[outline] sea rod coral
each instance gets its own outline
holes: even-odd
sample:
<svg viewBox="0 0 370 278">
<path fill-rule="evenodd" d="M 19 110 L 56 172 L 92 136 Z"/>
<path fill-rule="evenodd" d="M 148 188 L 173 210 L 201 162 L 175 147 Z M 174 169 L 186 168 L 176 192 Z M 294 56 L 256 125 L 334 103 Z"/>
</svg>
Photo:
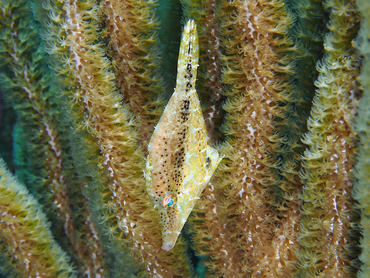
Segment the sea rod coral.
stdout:
<svg viewBox="0 0 370 278">
<path fill-rule="evenodd" d="M 0 153 L 3 158 L 0 163 L 0 273 L 6 277 L 357 277 L 367 277 L 369 262 L 368 198 L 369 194 L 368 123 L 370 7 L 366 0 L 175 0 L 0 0 Z M 144 174 L 150 138 L 174 89 L 181 28 L 190 18 L 196 23 L 199 40 L 199 64 L 196 83 L 210 144 L 224 158 L 197 201 L 174 247 L 170 251 L 163 250 L 161 219 L 154 207 Z"/>
</svg>

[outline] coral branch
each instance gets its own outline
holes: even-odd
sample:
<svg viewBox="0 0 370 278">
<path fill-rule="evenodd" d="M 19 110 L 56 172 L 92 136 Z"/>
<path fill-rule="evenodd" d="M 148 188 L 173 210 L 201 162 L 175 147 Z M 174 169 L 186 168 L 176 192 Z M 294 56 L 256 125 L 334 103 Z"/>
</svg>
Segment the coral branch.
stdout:
<svg viewBox="0 0 370 278">
<path fill-rule="evenodd" d="M 149 272 L 152 277 L 157 273 L 170 276 L 181 272 L 188 276 L 192 271 L 185 253 L 185 247 L 180 240 L 173 252 L 168 254 L 160 249 L 161 235 L 158 217 L 151 207 L 149 196 L 145 193 L 143 171 L 145 167 L 143 149 L 138 145 L 139 139 L 136 129 L 137 123 L 129 112 L 126 105 L 122 104 L 122 99 L 115 87 L 115 78 L 103 48 L 96 40 L 100 37 L 98 26 L 100 21 L 99 6 L 95 1 L 80 2 L 72 0 L 63 5 L 62 20 L 50 16 L 50 20 L 54 20 L 55 28 L 54 37 L 45 37 L 49 52 L 70 63 L 57 65 L 57 71 L 65 75 L 64 82 L 71 90 L 67 92 L 77 129 L 82 133 L 87 130 L 84 140 L 89 141 L 98 157 L 98 166 L 105 171 L 97 174 L 90 168 L 90 173 L 82 174 L 87 182 L 92 178 L 97 180 L 96 189 L 100 191 L 95 202 L 105 202 L 101 206 L 102 211 L 98 211 L 96 207 L 92 207 L 92 212 L 98 212 L 96 224 L 101 226 L 101 230 L 109 235 L 111 249 L 115 254 L 117 264 L 114 272 L 118 272 L 123 269 L 128 272 Z M 119 259 L 119 254 L 124 250 L 128 250 L 126 257 L 131 257 L 132 265 L 125 265 L 124 261 Z M 53 49 L 56 41 L 64 39 L 64 49 Z M 43 6 L 58 13 L 56 5 L 51 0 L 49 6 Z M 93 192 L 95 188 L 91 187 L 89 192 Z"/>
<path fill-rule="evenodd" d="M 363 96 L 359 102 L 359 108 L 358 115 L 355 126 L 355 131 L 358 133 L 359 139 L 358 155 L 356 164 L 355 175 L 356 180 L 354 186 L 354 196 L 358 203 L 358 207 L 361 212 L 361 220 L 360 224 L 362 235 L 361 244 L 362 252 L 359 258 L 362 263 L 358 276 L 358 277 L 363 278 L 367 277 L 370 272 L 370 215 L 370 204 L 369 200 L 370 196 L 370 178 L 369 174 L 370 164 L 369 157 L 370 159 L 370 136 L 369 132 L 370 118 L 370 61 L 370 47 L 369 43 L 370 39 L 370 2 L 361 0 L 357 0 L 357 6 L 359 11 L 362 16 L 361 23 L 361 28 L 358 37 L 358 50 L 364 57 L 362 64 L 360 79 L 363 91 Z"/>
<path fill-rule="evenodd" d="M 213 275 L 235 276 L 236 273 L 254 276 L 262 273 L 263 277 L 269 273 L 281 274 L 293 270 L 290 261 L 294 260 L 294 253 L 288 250 L 292 241 L 289 235 L 289 230 L 293 220 L 280 232 L 274 229 L 274 214 L 270 205 L 271 193 L 276 180 L 274 169 L 278 167 L 278 163 L 272 160 L 280 139 L 276 134 L 276 118 L 282 119 L 285 112 L 283 103 L 290 101 L 286 76 L 292 72 L 285 53 L 291 44 L 286 37 L 287 28 L 291 23 L 291 17 L 283 7 L 283 3 L 277 0 L 270 4 L 263 1 L 241 2 L 237 1 L 231 2 L 225 1 L 219 6 L 220 30 L 225 51 L 224 58 L 223 82 L 228 85 L 225 95 L 229 98 L 223 107 L 228 114 L 223 128 L 227 141 L 219 151 L 227 156 L 216 174 L 218 179 L 214 187 L 206 189 L 211 195 L 201 199 L 198 208 L 208 208 L 207 211 L 196 210 L 194 225 L 198 227 L 202 220 L 204 226 L 194 238 L 200 240 L 196 249 L 202 255 L 219 253 L 218 257 L 210 256 L 204 262 Z M 211 229 L 215 229 L 216 219 L 219 223 L 217 229 L 222 232 L 216 235 Z M 276 239 L 271 235 L 276 232 Z"/>
<path fill-rule="evenodd" d="M 18 161 L 23 160 L 27 167 L 17 172 L 24 180 L 43 207 L 49 219 L 54 219 L 52 229 L 53 234 L 68 251 L 74 262 L 82 268 L 81 272 L 95 272 L 102 268 L 100 260 L 100 246 L 89 231 L 90 224 L 84 207 L 88 201 L 81 194 L 82 184 L 73 182 L 71 176 L 76 175 L 68 161 L 69 157 L 67 143 L 59 135 L 59 131 L 64 131 L 62 123 L 55 121 L 60 112 L 57 104 L 59 100 L 54 93 L 57 89 L 52 74 L 45 65 L 44 61 L 47 57 L 38 37 L 37 28 L 27 29 L 31 25 L 35 26 L 30 9 L 26 1 L 2 1 L 0 5 L 2 9 L 1 22 L 1 38 L 2 56 L 1 61 L 4 67 L 1 73 L 5 98 L 13 105 L 18 116 L 19 123 L 15 131 L 16 140 L 24 149 L 24 154 L 20 154 L 17 146 Z M 97 259 L 92 263 L 85 258 L 95 255 Z M 81 242 L 81 233 L 83 238 L 92 244 L 87 245 Z M 72 202 L 78 198 L 78 203 L 74 203 L 72 208 Z"/>
<path fill-rule="evenodd" d="M 301 174 L 304 185 L 302 199 L 304 203 L 302 207 L 302 218 L 299 243 L 302 247 L 299 252 L 300 266 L 300 274 L 304 277 L 315 277 L 320 274 L 326 277 L 350 277 L 350 273 L 355 270 L 350 268 L 351 260 L 349 253 L 350 243 L 348 237 L 353 219 L 350 208 L 354 205 L 351 195 L 352 181 L 351 173 L 353 168 L 356 136 L 352 124 L 356 108 L 356 90 L 355 79 L 358 73 L 357 62 L 358 56 L 351 43 L 356 34 L 358 21 L 355 12 L 354 2 L 348 1 L 326 1 L 325 5 L 330 12 L 330 19 L 327 26 L 330 32 L 326 35 L 324 45 L 326 52 L 324 57 L 317 67 L 320 74 L 316 84 L 317 90 L 308 124 L 309 133 L 305 135 L 304 141 L 309 147 L 304 154 L 303 170 Z"/>
<path fill-rule="evenodd" d="M 0 226 L 1 230 L 0 235 L 0 245 L 2 253 L 6 254 L 6 259 L 10 261 L 12 266 L 9 265 L 4 269 L 5 260 L 1 262 L 2 271 L 5 271 L 11 277 L 27 276 L 54 277 L 76 277 L 73 268 L 70 264 L 67 256 L 58 245 L 53 238 L 46 216 L 41 211 L 41 207 L 23 185 L 19 184 L 15 178 L 6 170 L 4 162 L 0 158 L 0 207 L 1 213 Z M 16 267 L 16 272 L 10 267 Z"/>
<path fill-rule="evenodd" d="M 106 0 L 104 4 L 104 10 L 107 16 L 107 30 L 110 40 L 109 45 L 111 49 L 111 55 L 115 62 L 114 69 L 119 90 L 123 96 L 123 100 L 127 105 L 131 113 L 135 114 L 138 124 L 138 130 L 142 136 L 140 140 L 145 151 L 149 141 L 149 135 L 158 119 L 163 109 L 164 102 L 163 81 L 158 73 L 158 67 L 160 63 L 158 44 L 158 39 L 156 33 L 158 29 L 158 23 L 154 15 L 155 1 L 128 1 Z"/>
</svg>

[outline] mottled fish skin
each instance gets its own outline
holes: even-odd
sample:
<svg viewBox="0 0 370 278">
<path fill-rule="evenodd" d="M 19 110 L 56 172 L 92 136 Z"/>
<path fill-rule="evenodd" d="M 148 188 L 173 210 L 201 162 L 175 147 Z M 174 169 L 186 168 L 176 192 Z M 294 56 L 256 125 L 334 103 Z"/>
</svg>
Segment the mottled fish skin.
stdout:
<svg viewBox="0 0 370 278">
<path fill-rule="evenodd" d="M 189 20 L 184 28 L 180 49 L 177 72 L 176 88 L 163 113 L 154 131 L 149 144 L 146 171 L 147 190 L 153 201 L 154 206 L 160 215 L 162 230 L 162 249 L 168 251 L 173 248 L 182 229 L 194 206 L 196 201 L 206 186 L 221 160 L 216 149 L 209 146 L 207 142 L 207 132 L 198 96 L 195 87 L 196 78 L 199 56 L 199 50 L 196 26 L 193 20 Z"/>
</svg>

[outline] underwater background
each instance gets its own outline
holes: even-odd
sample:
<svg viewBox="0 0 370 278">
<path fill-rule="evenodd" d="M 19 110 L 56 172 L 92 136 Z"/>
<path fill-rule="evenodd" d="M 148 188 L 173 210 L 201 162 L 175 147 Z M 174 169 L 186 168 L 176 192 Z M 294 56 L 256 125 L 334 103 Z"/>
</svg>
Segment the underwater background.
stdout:
<svg viewBox="0 0 370 278">
<path fill-rule="evenodd" d="M 0 0 L 0 162 L 0 272 L 3 277 L 370 277 L 370 1 L 366 0 L 233 0 L 103 0 Z M 144 173 L 149 139 L 175 86 L 177 61 L 183 25 L 191 18 L 197 23 L 200 52 L 197 88 L 211 145 L 224 157 L 193 210 L 174 248 L 168 252 L 163 250 L 160 220 L 146 191 Z"/>
</svg>

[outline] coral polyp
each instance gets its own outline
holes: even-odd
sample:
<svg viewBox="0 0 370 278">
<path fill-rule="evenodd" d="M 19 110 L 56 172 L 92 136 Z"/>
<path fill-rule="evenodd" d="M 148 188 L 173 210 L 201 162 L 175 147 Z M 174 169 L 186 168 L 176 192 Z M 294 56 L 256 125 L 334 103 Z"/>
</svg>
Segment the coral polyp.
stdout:
<svg viewBox="0 0 370 278">
<path fill-rule="evenodd" d="M 272 0 L 181 0 L 177 1 L 161 0 L 0 0 L 0 154 L 6 163 L 0 161 L 0 274 L 9 277 L 320 277 L 367 277 L 370 263 L 368 218 L 369 188 L 368 139 L 370 6 L 366 0 Z"/>
</svg>

